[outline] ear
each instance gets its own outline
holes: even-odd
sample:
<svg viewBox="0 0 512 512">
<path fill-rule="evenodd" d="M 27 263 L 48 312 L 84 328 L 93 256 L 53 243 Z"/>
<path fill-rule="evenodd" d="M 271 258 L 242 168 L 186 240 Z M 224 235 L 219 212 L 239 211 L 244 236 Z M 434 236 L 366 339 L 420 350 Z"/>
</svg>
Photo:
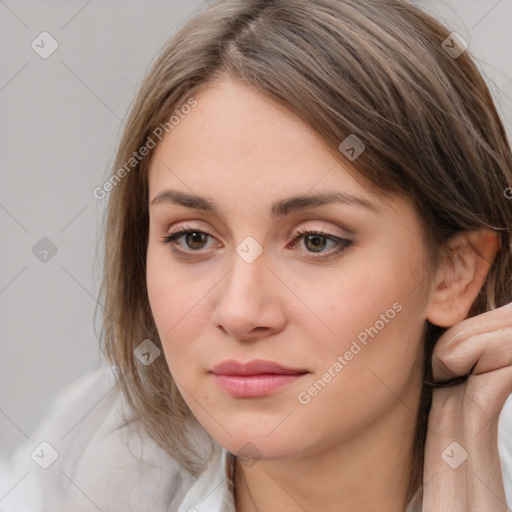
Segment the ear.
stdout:
<svg viewBox="0 0 512 512">
<path fill-rule="evenodd" d="M 481 230 L 480 231 L 462 232 L 458 233 L 447 241 L 446 253 L 436 271 L 434 282 L 427 308 L 427 318 L 432 324 L 442 327 L 450 327 L 466 319 L 469 312 L 485 280 L 501 244 L 499 234 L 493 231 Z"/>
</svg>

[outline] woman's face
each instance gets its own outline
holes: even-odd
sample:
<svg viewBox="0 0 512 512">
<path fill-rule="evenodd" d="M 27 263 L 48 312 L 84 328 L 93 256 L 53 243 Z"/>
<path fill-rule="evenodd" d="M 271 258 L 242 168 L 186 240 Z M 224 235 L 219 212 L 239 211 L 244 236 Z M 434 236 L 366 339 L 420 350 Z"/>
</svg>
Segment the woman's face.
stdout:
<svg viewBox="0 0 512 512">
<path fill-rule="evenodd" d="M 213 438 L 231 452 L 269 459 L 311 455 L 346 440 L 352 434 L 390 418 L 407 418 L 414 425 L 422 363 L 421 339 L 432 280 L 420 221 L 411 203 L 376 197 L 347 171 L 348 160 L 341 154 L 332 154 L 302 121 L 243 86 L 224 79 L 196 97 L 197 106 L 181 119 L 156 148 L 151 161 L 149 178 L 150 226 L 147 259 L 147 282 L 150 304 L 170 370 L 189 408 Z M 242 364 L 261 359 L 287 368 L 288 374 L 271 366 L 248 369 L 249 376 L 232 364 L 218 370 L 214 367 L 229 360 Z M 328 202 L 289 199 L 299 196 L 312 198 L 324 194 L 338 194 L 338 201 Z M 164 237 L 183 229 L 192 231 L 165 244 Z M 322 231 L 324 235 L 306 235 L 303 231 Z"/>
</svg>

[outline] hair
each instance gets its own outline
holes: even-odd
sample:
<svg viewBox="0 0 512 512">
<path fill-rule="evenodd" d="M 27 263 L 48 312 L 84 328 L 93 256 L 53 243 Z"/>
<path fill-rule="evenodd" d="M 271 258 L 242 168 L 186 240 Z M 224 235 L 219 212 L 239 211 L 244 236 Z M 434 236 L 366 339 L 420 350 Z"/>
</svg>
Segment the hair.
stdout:
<svg viewBox="0 0 512 512">
<path fill-rule="evenodd" d="M 410 198 L 421 217 L 434 264 L 450 236 L 462 231 L 489 229 L 499 233 L 501 246 L 469 315 L 473 317 L 512 301 L 512 203 L 505 192 L 512 183 L 512 155 L 505 131 L 488 88 L 468 51 L 453 59 L 441 46 L 451 32 L 441 23 L 406 0 L 274 0 L 221 0 L 196 13 L 172 38 L 155 59 L 136 96 L 127 119 L 112 172 L 123 167 L 147 142 L 160 125 L 168 132 L 170 116 L 188 100 L 203 91 L 218 78 L 227 77 L 253 89 L 296 115 L 317 133 L 346 166 L 347 160 L 337 148 L 349 134 L 356 134 L 367 148 L 351 165 L 352 171 L 377 194 Z M 103 280 L 100 293 L 105 298 L 102 331 L 107 358 L 115 367 L 124 395 L 151 437 L 195 477 L 205 466 L 185 435 L 185 424 L 194 417 L 179 392 L 163 356 L 147 367 L 134 358 L 134 350 L 145 338 L 162 347 L 149 304 L 146 283 L 146 255 L 148 239 L 148 171 L 152 150 L 111 188 L 107 213 Z M 417 424 L 413 446 L 409 446 L 413 457 L 407 501 L 422 487 L 425 442 L 432 389 L 424 384 L 417 413 Z M 445 329 L 425 322 L 423 379 L 432 380 L 431 355 L 436 342 Z"/>
</svg>

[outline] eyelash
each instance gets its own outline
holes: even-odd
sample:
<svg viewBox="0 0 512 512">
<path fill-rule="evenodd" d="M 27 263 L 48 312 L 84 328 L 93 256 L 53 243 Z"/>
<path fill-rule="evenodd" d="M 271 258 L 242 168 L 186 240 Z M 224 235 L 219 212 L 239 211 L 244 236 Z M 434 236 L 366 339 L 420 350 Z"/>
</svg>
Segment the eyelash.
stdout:
<svg viewBox="0 0 512 512">
<path fill-rule="evenodd" d="M 298 241 L 308 235 L 315 235 L 325 237 L 326 239 L 337 243 L 338 247 L 333 251 L 327 254 L 323 254 L 320 256 L 313 256 L 313 258 L 324 259 L 332 257 L 341 253 L 353 243 L 352 240 L 341 238 L 319 230 L 311 230 L 305 227 L 298 230 L 294 235 L 294 237 L 291 242 L 294 248 Z M 176 240 L 187 234 L 194 233 L 204 234 L 211 237 L 208 233 L 184 225 L 183 228 L 177 230 L 162 238 L 162 243 L 176 246 Z M 193 250 L 189 251 L 179 248 L 172 247 L 172 250 L 183 255 L 190 256 L 190 252 L 198 252 L 201 250 Z M 308 251 L 311 255 L 316 253 Z"/>
</svg>

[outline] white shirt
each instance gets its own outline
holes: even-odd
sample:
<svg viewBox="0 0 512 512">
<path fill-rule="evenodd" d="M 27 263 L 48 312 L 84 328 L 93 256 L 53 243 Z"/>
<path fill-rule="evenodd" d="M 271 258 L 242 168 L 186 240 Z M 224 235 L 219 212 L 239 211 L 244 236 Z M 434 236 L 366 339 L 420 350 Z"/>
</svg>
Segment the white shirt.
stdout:
<svg viewBox="0 0 512 512">
<path fill-rule="evenodd" d="M 201 428 L 193 432 L 193 442 L 208 462 L 203 472 L 196 478 L 191 475 L 172 457 L 152 440 L 138 421 L 129 421 L 130 409 L 110 367 L 103 367 L 86 374 L 69 385 L 57 397 L 50 412 L 31 437 L 20 446 L 9 463 L 0 459 L 0 512 L 235 512 L 232 477 L 234 456 L 212 440 Z M 509 508 L 512 504 L 512 394 L 500 415 L 498 442 L 503 478 Z"/>
</svg>

